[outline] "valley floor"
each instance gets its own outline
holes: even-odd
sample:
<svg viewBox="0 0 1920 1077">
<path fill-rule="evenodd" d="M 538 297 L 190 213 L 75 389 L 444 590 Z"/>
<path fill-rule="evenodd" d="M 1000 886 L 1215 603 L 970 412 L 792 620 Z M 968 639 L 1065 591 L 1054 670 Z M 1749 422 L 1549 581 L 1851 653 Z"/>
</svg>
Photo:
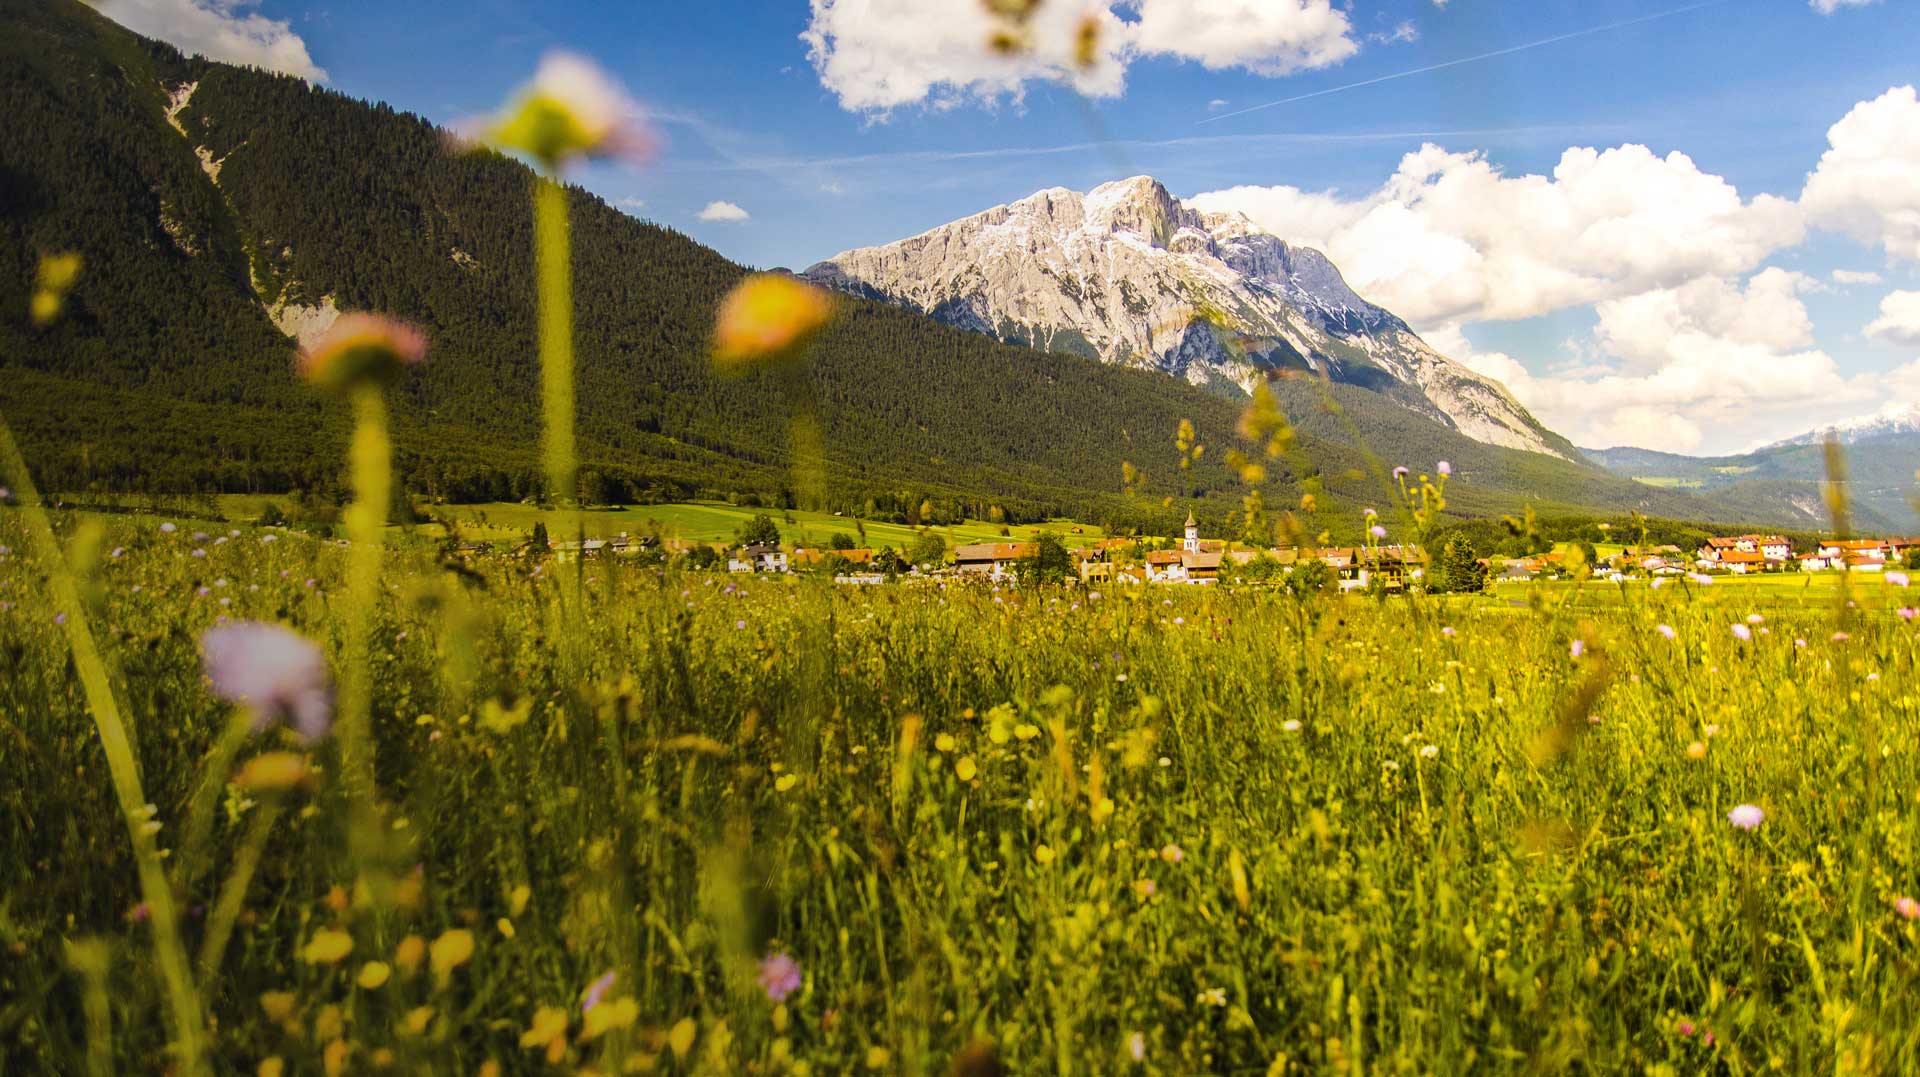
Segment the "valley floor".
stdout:
<svg viewBox="0 0 1920 1077">
<path fill-rule="evenodd" d="M 85 611 L 59 609 L 14 511 L 0 514 L 0 1047 L 5 1073 L 160 1072 L 173 1042 L 153 917 L 70 654 L 82 611 L 132 726 L 149 831 L 163 848 L 189 954 L 232 926 L 191 978 L 217 1072 L 584 1072 L 990 1072 L 1262 1073 L 1380 1071 L 1910 1072 L 1920 1067 L 1920 873 L 1916 642 L 1902 589 L 1856 579 L 1851 608 L 1825 579 L 1664 588 L 1539 584 L 1472 599 L 1306 598 L 1228 588 L 1008 589 L 953 584 L 850 590 L 816 579 L 697 575 L 608 562 L 571 566 L 497 558 L 454 574 L 411 552 L 389 553 L 367 665 L 353 666 L 342 548 L 251 528 L 159 531 L 157 518 L 118 517 L 72 539 Z M 338 737 L 306 745 L 281 730 L 247 736 L 202 670 L 205 631 L 254 619 L 289 625 L 321 647 L 337 684 L 371 686 L 377 798 L 350 797 Z M 293 785 L 274 784 L 262 759 L 305 771 Z"/>
</svg>

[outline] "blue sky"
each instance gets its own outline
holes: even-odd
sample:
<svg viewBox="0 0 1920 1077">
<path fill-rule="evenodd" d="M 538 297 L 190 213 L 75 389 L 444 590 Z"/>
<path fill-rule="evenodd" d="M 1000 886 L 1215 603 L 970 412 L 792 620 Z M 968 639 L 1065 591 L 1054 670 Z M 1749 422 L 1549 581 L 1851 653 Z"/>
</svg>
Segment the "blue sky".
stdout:
<svg viewBox="0 0 1920 1077">
<path fill-rule="evenodd" d="M 280 21 L 333 88 L 448 122 L 493 111 L 552 48 L 583 52 L 608 68 L 651 113 L 665 146 L 645 167 L 596 166 L 574 177 L 605 197 L 755 266 L 803 266 L 847 248 L 890 241 L 1050 186 L 1086 187 L 1147 172 L 1184 197 L 1240 188 L 1219 201 L 1296 240 L 1323 243 L 1368 295 L 1403 314 L 1446 351 L 1507 379 L 1523 400 L 1577 440 L 1634 442 L 1683 451 L 1728 451 L 1920 393 L 1920 326 L 1897 319 L 1868 335 L 1888 295 L 1920 287 L 1913 250 L 1874 235 L 1872 212 L 1897 221 L 1901 206 L 1873 205 L 1870 176 L 1842 174 L 1822 213 L 1785 224 L 1754 199 L 1798 200 L 1841 118 L 1913 81 L 1920 6 L 1898 0 L 1723 0 L 1707 3 L 1564 0 L 1238 0 L 1253 9 L 1267 3 L 1278 45 L 1264 55 L 1181 24 L 1108 63 L 1078 91 L 1037 60 L 1026 77 L 959 51 L 934 23 L 966 0 L 826 0 L 533 4 L 494 0 L 109 0 L 104 10 L 139 29 L 170 25 L 184 48 L 290 47 L 270 25 Z M 1393 199 L 1382 188 L 1428 144 L 1448 153 L 1437 175 L 1472 172 L 1467 154 L 1507 179 L 1552 175 L 1571 147 L 1609 151 L 1633 143 L 1652 154 L 1620 165 L 1619 185 L 1646 174 L 1656 209 L 1673 151 L 1689 157 L 1705 202 L 1716 184 L 1736 193 L 1738 258 L 1678 249 L 1665 273 L 1660 249 L 1588 251 L 1584 285 L 1517 303 L 1438 303 L 1433 279 L 1394 273 L 1396 236 L 1308 229 L 1300 195 L 1332 195 L 1320 208 L 1348 218 Z M 1646 339 L 1654 309 L 1674 306 L 1669 335 L 1727 345 L 1719 361 L 1745 366 L 1780 359 L 1791 376 L 1718 399 Z M 1808 327 L 1784 326 L 1763 341 L 1741 328 L 1743 304 L 1799 304 Z M 1137 25 L 1153 5 L 1231 6 L 1236 0 L 1113 0 L 1112 17 Z M 1499 214 L 1532 196 L 1484 176 L 1487 212 Z M 207 36 L 208 15 L 252 22 L 240 46 Z M 1541 256 L 1519 252 L 1487 290 L 1504 291 Z M 721 200 L 745 210 L 745 220 L 701 220 L 702 209 Z M 1494 225 L 1449 220 L 1432 212 L 1428 233 Z M 1875 283 L 1837 284 L 1833 271 L 1877 275 Z M 1880 127 L 1905 117 L 1898 100 L 1881 108 Z M 1802 275 L 1796 283 L 1754 279 L 1767 269 Z M 1515 233 L 1545 233 L 1522 213 L 1510 222 Z M 1595 213 L 1597 180 L 1573 200 Z M 802 37 L 828 33 L 825 55 Z M 1668 231 L 1694 227 L 1682 212 Z"/>
</svg>

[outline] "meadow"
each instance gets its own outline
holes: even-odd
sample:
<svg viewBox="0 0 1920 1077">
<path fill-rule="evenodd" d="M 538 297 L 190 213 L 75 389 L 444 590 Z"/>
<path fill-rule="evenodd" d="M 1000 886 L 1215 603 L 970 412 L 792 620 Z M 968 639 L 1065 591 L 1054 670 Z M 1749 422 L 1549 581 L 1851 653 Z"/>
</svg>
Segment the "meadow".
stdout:
<svg viewBox="0 0 1920 1077">
<path fill-rule="evenodd" d="M 1025 590 L 929 583 L 854 589 L 803 578 L 740 578 L 596 562 L 570 583 L 561 566 L 502 558 L 451 571 L 422 553 L 390 554 L 371 630 L 373 786 L 352 792 L 337 737 L 306 743 L 284 728 L 255 733 L 203 669 L 205 633 L 225 620 L 286 623 L 344 668 L 348 548 L 293 532 L 243 527 L 209 533 L 128 517 L 59 525 L 136 753 L 206 1022 L 205 1055 L 215 1072 L 1009 1072 L 1910 1071 L 1920 1058 L 1916 973 L 1920 751 L 1914 739 L 1915 632 L 1885 579 L 1749 622 L 1748 588 L 1534 586 L 1489 597 L 1364 599 L 1225 589 Z M 18 511 L 0 510 L 0 871 L 0 1038 L 6 1073 L 157 1072 L 178 1065 L 149 909 L 65 633 Z"/>
</svg>

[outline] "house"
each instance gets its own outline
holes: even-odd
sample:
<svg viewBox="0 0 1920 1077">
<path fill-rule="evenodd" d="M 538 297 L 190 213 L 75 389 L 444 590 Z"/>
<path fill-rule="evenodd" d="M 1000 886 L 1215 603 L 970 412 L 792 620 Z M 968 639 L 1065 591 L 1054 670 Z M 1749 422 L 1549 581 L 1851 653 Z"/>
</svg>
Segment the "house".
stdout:
<svg viewBox="0 0 1920 1077">
<path fill-rule="evenodd" d="M 1769 559 L 1763 554 L 1757 551 L 1743 551 L 1735 549 L 1723 551 L 1713 563 L 1719 567 L 1736 574 L 1764 571 L 1770 564 Z"/>
<path fill-rule="evenodd" d="M 574 541 L 566 541 L 554 543 L 551 548 L 557 561 L 591 560 L 599 557 L 607 548 L 607 539 L 585 539 Z"/>
<path fill-rule="evenodd" d="M 1203 584 L 1217 582 L 1223 557 L 1223 553 L 1210 551 L 1188 552 L 1182 551 L 1180 567 L 1187 582 Z"/>
<path fill-rule="evenodd" d="M 1157 550 L 1146 553 L 1142 559 L 1146 567 L 1149 580 L 1155 582 L 1176 582 L 1185 578 L 1185 570 L 1182 561 L 1184 550 Z"/>
<path fill-rule="evenodd" d="M 1806 571 L 1818 571 L 1838 567 L 1840 563 L 1840 559 L 1837 553 L 1830 553 L 1823 550 L 1817 550 L 1798 557 L 1801 568 Z"/>
<path fill-rule="evenodd" d="M 1754 536 L 1757 549 L 1769 562 L 1780 563 L 1784 562 L 1792 556 L 1792 548 L 1788 539 L 1778 535 Z"/>
<path fill-rule="evenodd" d="M 789 559 L 790 566 L 794 568 L 818 565 L 836 557 L 850 565 L 863 565 L 871 563 L 877 552 L 870 548 L 838 549 L 795 548 Z"/>
<path fill-rule="evenodd" d="M 1830 549 L 1838 555 L 1844 557 L 1849 567 L 1874 571 L 1884 566 L 1887 556 L 1887 549 L 1880 540 L 1866 539 L 1833 541 L 1822 545 L 1823 552 Z"/>
<path fill-rule="evenodd" d="M 958 546 L 954 548 L 955 569 L 959 574 L 969 576 L 982 576 L 995 581 L 1011 577 L 1019 560 L 1036 556 L 1038 543 L 980 543 Z"/>
<path fill-rule="evenodd" d="M 729 557 L 728 572 L 740 573 L 759 572 L 784 573 L 790 570 L 788 555 L 776 544 L 757 544 L 745 547 Z"/>
</svg>

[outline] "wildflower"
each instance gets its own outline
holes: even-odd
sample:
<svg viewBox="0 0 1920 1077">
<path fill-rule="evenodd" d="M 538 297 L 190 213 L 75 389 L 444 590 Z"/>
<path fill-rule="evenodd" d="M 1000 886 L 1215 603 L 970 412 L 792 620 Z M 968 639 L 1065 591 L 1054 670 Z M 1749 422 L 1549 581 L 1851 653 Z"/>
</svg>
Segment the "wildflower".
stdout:
<svg viewBox="0 0 1920 1077">
<path fill-rule="evenodd" d="M 1694 582 L 1702 586 L 1712 585 L 1714 579 L 1707 574 L 1696 572 L 1688 573 L 1688 578 Z"/>
<path fill-rule="evenodd" d="M 1689 1020 L 1682 1018 L 1676 1024 L 1676 1032 L 1683 1037 L 1690 1037 L 1694 1034 L 1695 1028 L 1694 1024 Z"/>
<path fill-rule="evenodd" d="M 1391 473 L 1396 480 L 1404 480 L 1410 473 L 1410 469 L 1405 466 L 1396 466 Z"/>
<path fill-rule="evenodd" d="M 1457 633 L 1455 629 L 1451 626 L 1444 626 L 1441 630 L 1442 635 L 1448 637 L 1454 637 Z"/>
<path fill-rule="evenodd" d="M 1375 539 L 1385 538 L 1387 533 L 1384 527 L 1376 524 L 1369 528 L 1369 532 Z"/>
<path fill-rule="evenodd" d="M 161 523 L 159 530 L 163 533 L 171 534 L 177 530 L 177 526 L 173 523 L 169 521 Z"/>
<path fill-rule="evenodd" d="M 1138 897 L 1144 900 L 1154 897 L 1157 892 L 1157 885 L 1154 880 L 1147 878 L 1137 879 L 1133 887 Z"/>
<path fill-rule="evenodd" d="M 732 289 L 720 305 L 713 344 L 713 361 L 722 368 L 742 369 L 754 363 L 792 358 L 831 318 L 834 304 L 824 291 L 785 274 L 765 273 L 748 276 Z"/>
<path fill-rule="evenodd" d="M 1034 859 L 1043 866 L 1049 865 L 1054 861 L 1055 855 L 1052 849 L 1047 844 L 1041 844 L 1034 850 Z"/>
<path fill-rule="evenodd" d="M 1436 468 L 1437 473 L 1443 477 L 1447 477 L 1451 475 L 1452 469 L 1449 461 L 1442 460 L 1437 463 Z"/>
<path fill-rule="evenodd" d="M 1697 761 L 1703 759 L 1707 753 L 1707 747 L 1705 743 L 1701 741 L 1693 741 L 1686 750 L 1686 753 L 1689 758 Z"/>
<path fill-rule="evenodd" d="M 1029 723 L 1018 723 L 1013 730 L 1013 735 L 1019 740 L 1030 740 L 1036 738 L 1040 731 L 1037 726 Z"/>
<path fill-rule="evenodd" d="M 391 968 L 386 963 L 378 961 L 370 961 L 363 965 L 357 977 L 356 981 L 361 988 L 368 990 L 375 990 L 387 983 L 391 975 Z"/>
<path fill-rule="evenodd" d="M 963 756 L 955 763 L 955 772 L 961 781 L 972 781 L 976 776 L 978 772 L 977 764 L 972 756 Z"/>
<path fill-rule="evenodd" d="M 216 695 L 229 702 L 242 705 L 253 711 L 255 732 L 261 732 L 286 721 L 309 743 L 324 738 L 330 730 L 332 706 L 330 682 L 325 660 L 317 646 L 285 627 L 257 622 L 239 622 L 210 629 L 201 636 L 203 667 Z"/>
<path fill-rule="evenodd" d="M 328 929 L 317 932 L 302 950 L 302 959 L 311 964 L 335 964 L 350 954 L 354 946 L 353 938 L 344 932 Z"/>
<path fill-rule="evenodd" d="M 552 173 L 575 157 L 644 159 L 651 151 L 655 142 L 641 121 L 639 107 L 594 62 L 575 54 L 555 50 L 544 56 L 531 83 L 480 136 L 489 144 L 532 157 Z"/>
<path fill-rule="evenodd" d="M 1363 516 L 1368 519 L 1376 518 L 1378 514 L 1374 508 L 1370 507 L 1363 510 Z"/>
<path fill-rule="evenodd" d="M 1744 642 L 1751 640 L 1752 636 L 1751 630 L 1746 624 L 1735 623 L 1730 628 L 1732 635 L 1737 639 Z"/>
<path fill-rule="evenodd" d="M 437 975 L 444 979 L 456 968 L 470 960 L 474 950 L 474 938 L 471 932 L 463 929 L 453 929 L 442 934 L 430 945 L 429 952 L 430 963 Z"/>
<path fill-rule="evenodd" d="M 1570 653 L 1572 658 L 1577 659 L 1583 656 L 1585 652 L 1586 646 L 1583 639 L 1574 639 L 1570 646 Z"/>
<path fill-rule="evenodd" d="M 1424 759 L 1430 760 L 1436 758 L 1439 754 L 1439 748 L 1435 745 L 1429 744 L 1424 746 L 1420 749 L 1418 754 Z"/>
<path fill-rule="evenodd" d="M 253 758 L 241 767 L 233 779 L 235 786 L 248 793 L 285 791 L 294 787 L 306 779 L 310 771 L 306 756 L 293 752 L 267 752 Z"/>
<path fill-rule="evenodd" d="M 1296 719 L 1288 719 L 1282 723 L 1281 727 L 1284 732 L 1291 733 L 1298 733 L 1302 727 L 1302 723 Z"/>
<path fill-rule="evenodd" d="M 797 775 L 791 774 L 787 774 L 781 776 L 775 780 L 774 786 L 777 792 L 785 792 L 790 790 L 798 784 L 798 779 Z"/>
<path fill-rule="evenodd" d="M 1909 586 L 1910 582 L 1909 576 L 1903 572 L 1890 572 L 1885 573 L 1884 578 L 1889 585 L 1905 588 Z"/>
<path fill-rule="evenodd" d="M 1895 911 L 1903 918 L 1909 920 L 1920 920 L 1920 902 L 1909 896 L 1902 896 L 1895 901 Z"/>
<path fill-rule="evenodd" d="M 617 971 L 608 970 L 590 984 L 582 994 L 581 1007 L 583 1015 L 593 1010 L 602 1000 L 617 980 Z"/>
<path fill-rule="evenodd" d="M 394 381 L 408 367 L 424 360 L 427 341 L 418 330 L 397 320 L 374 314 L 354 313 L 340 316 L 320 339 L 301 351 L 296 367 L 303 378 L 324 389 L 341 392 L 364 384 L 385 384 Z"/>
<path fill-rule="evenodd" d="M 1752 830 L 1758 827 L 1764 819 L 1764 813 L 1761 808 L 1750 804 L 1742 804 L 1731 810 L 1728 814 L 1729 822 L 1736 827 L 1745 830 Z"/>
<path fill-rule="evenodd" d="M 1136 1031 L 1129 1034 L 1127 1041 L 1128 1056 L 1137 1063 L 1144 1061 L 1145 1049 L 1144 1035 L 1140 1032 Z"/>
<path fill-rule="evenodd" d="M 1184 851 L 1179 845 L 1170 843 L 1162 847 L 1159 854 L 1162 860 L 1168 863 L 1177 864 L 1184 859 Z"/>
<path fill-rule="evenodd" d="M 529 1026 L 520 1039 L 520 1045 L 526 1049 L 546 1049 L 557 1063 L 559 1053 L 564 1051 L 565 1037 L 569 1019 L 565 1011 L 557 1007 L 541 1006 L 536 1011 Z M 557 1043 L 561 1051 L 553 1050 Z"/>
<path fill-rule="evenodd" d="M 802 973 L 799 964 L 786 953 L 775 953 L 769 955 L 760 962 L 757 981 L 771 1002 L 780 1003 L 802 986 Z"/>
<path fill-rule="evenodd" d="M 1895 612 L 1903 621 L 1912 622 L 1915 618 L 1918 611 L 1913 607 L 1902 607 Z"/>
<path fill-rule="evenodd" d="M 426 941 L 417 935 L 408 935 L 395 948 L 394 962 L 405 972 L 411 975 L 425 955 L 426 949 Z"/>
<path fill-rule="evenodd" d="M 1224 989 L 1216 987 L 1204 989 L 1196 995 L 1196 1002 L 1203 1005 L 1218 1007 L 1224 1007 L 1227 1003 L 1227 997 Z"/>
<path fill-rule="evenodd" d="M 1837 631 L 1832 634 L 1831 639 L 1834 642 L 1847 642 L 1850 638 L 1850 634 L 1843 631 Z"/>
<path fill-rule="evenodd" d="M 1663 623 L 1656 626 L 1656 631 L 1661 635 L 1668 640 L 1674 640 L 1677 635 L 1676 631 L 1672 626 Z"/>
</svg>

